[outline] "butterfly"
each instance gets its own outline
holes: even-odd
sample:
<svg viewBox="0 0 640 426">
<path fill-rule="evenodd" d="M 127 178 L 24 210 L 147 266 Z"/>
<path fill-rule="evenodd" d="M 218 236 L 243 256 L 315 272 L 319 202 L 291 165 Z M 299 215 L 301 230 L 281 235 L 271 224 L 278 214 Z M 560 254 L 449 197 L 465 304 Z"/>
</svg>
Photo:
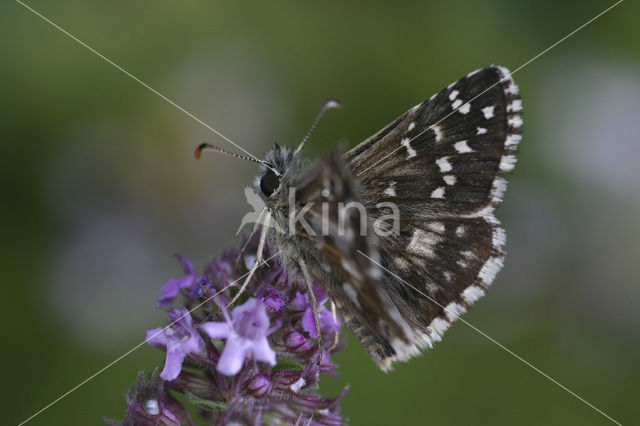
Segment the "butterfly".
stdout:
<svg viewBox="0 0 640 426">
<path fill-rule="evenodd" d="M 401 115 L 380 131 L 345 153 L 335 150 L 313 162 L 302 155 L 301 150 L 324 112 L 341 106 L 335 99 L 327 101 L 300 145 L 296 149 L 275 145 L 262 160 L 252 188 L 265 204 L 260 222 L 262 226 L 255 271 L 267 242 L 275 248 L 285 270 L 303 277 L 310 289 L 313 281 L 319 282 L 340 311 L 345 322 L 381 369 L 387 371 L 397 361 L 406 361 L 440 340 L 450 325 L 484 294 L 503 264 L 506 234 L 494 214 L 506 188 L 506 181 L 501 175 L 514 169 L 522 125 L 522 103 L 510 73 L 505 67 L 492 66 L 472 72 Z M 203 143 L 196 152 L 205 149 L 229 152 Z"/>
</svg>

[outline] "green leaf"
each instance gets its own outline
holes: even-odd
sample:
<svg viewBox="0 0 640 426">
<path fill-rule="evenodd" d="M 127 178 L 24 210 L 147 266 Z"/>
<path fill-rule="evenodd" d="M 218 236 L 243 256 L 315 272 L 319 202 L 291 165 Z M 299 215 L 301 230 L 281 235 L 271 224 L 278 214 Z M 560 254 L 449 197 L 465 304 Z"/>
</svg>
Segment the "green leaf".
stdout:
<svg viewBox="0 0 640 426">
<path fill-rule="evenodd" d="M 227 404 L 210 400 L 200 398 L 192 393 L 188 391 L 185 393 L 189 401 L 203 409 L 206 408 L 210 409 L 212 411 L 221 411 L 227 409 Z"/>
<path fill-rule="evenodd" d="M 274 371 L 289 370 L 303 370 L 304 368 L 301 364 L 297 362 L 290 359 L 280 359 L 277 363 L 275 367 L 273 369 Z"/>
</svg>

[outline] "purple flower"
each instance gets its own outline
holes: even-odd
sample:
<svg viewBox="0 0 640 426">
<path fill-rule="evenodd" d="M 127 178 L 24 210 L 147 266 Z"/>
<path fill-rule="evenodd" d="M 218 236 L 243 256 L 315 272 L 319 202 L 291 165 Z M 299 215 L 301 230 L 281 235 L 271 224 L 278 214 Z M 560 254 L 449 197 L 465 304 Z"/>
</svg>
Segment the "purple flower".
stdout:
<svg viewBox="0 0 640 426">
<path fill-rule="evenodd" d="M 146 337 L 147 343 L 153 346 L 166 346 L 167 355 L 164 368 L 160 375 L 163 380 L 170 381 L 176 378 L 180 373 L 184 359 L 188 354 L 201 352 L 204 348 L 204 342 L 192 324 L 192 319 L 187 309 L 183 308 L 179 310 L 169 310 L 168 312 L 173 322 L 166 328 L 159 327 L 151 330 L 147 330 Z"/>
<path fill-rule="evenodd" d="M 291 305 L 292 310 L 299 312 L 303 311 L 302 322 L 302 327 L 313 339 L 317 339 L 317 335 L 313 313 L 313 309 L 308 303 L 304 295 L 298 291 Z M 340 325 L 335 321 L 331 312 L 324 308 L 324 304 L 328 301 L 328 297 L 321 291 L 313 290 L 317 294 L 318 306 L 318 316 L 321 331 L 324 330 L 337 331 L 340 329 Z"/>
<path fill-rule="evenodd" d="M 230 286 L 247 273 L 247 265 L 241 260 L 255 257 L 258 241 L 257 235 L 242 250 L 230 249 L 206 264 L 201 275 L 196 274 L 190 262 L 180 257 L 185 273 L 184 278 L 171 279 L 164 287 L 158 305 L 166 309 L 172 321 L 169 327 L 147 330 L 149 345 L 161 346 L 167 353 L 162 373 L 157 369 L 148 380 L 141 377 L 138 384 L 127 394 L 127 412 L 123 422 L 108 421 L 111 425 L 193 426 L 189 412 L 199 412 L 207 424 L 285 424 L 342 425 L 346 421 L 339 415 L 341 394 L 336 398 L 324 398 L 316 391 L 322 374 L 334 374 L 337 366 L 331 363 L 331 357 L 341 347 L 335 345 L 340 325 L 323 305 L 328 300 L 321 283 L 315 283 L 314 290 L 319 306 L 320 327 L 324 341 L 323 349 L 318 349 L 316 330 L 306 284 L 296 275 L 289 275 L 277 258 L 271 259 L 268 265 L 261 266 L 245 289 L 247 301 L 228 312 L 224 306 L 238 290 L 238 286 Z M 167 309 L 178 295 L 185 308 L 180 310 Z M 270 258 L 273 251 L 267 244 L 265 258 Z M 197 309 L 198 315 L 192 316 L 186 309 Z"/>
<path fill-rule="evenodd" d="M 272 311 L 279 312 L 283 308 L 284 304 L 283 296 L 281 292 L 271 287 L 267 289 L 267 295 L 262 298 L 262 300 Z"/>
<path fill-rule="evenodd" d="M 221 373 L 227 376 L 234 376 L 239 372 L 248 353 L 252 352 L 256 360 L 266 362 L 273 366 L 276 362 L 276 354 L 270 347 L 266 337 L 276 329 L 269 329 L 269 319 L 267 315 L 265 304 L 254 298 L 249 298 L 244 304 L 234 308 L 230 317 L 224 308 L 222 309 L 226 323 L 208 322 L 200 324 L 200 328 L 212 338 L 217 339 L 225 338 L 227 341 L 216 368 Z"/>
<path fill-rule="evenodd" d="M 159 308 L 165 308 L 171 305 L 172 302 L 182 289 L 192 289 L 201 278 L 196 274 L 195 274 L 193 266 L 190 260 L 179 255 L 175 257 L 181 262 L 186 276 L 182 278 L 173 278 L 164 285 L 161 290 L 163 294 L 158 301 L 157 304 Z"/>
</svg>

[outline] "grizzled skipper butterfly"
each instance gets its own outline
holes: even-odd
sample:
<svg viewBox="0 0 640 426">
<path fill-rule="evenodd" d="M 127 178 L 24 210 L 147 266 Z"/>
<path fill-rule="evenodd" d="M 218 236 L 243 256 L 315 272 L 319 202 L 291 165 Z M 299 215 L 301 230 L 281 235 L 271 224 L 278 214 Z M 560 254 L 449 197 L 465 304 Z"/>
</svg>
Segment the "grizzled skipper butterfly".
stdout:
<svg viewBox="0 0 640 426">
<path fill-rule="evenodd" d="M 393 362 L 406 360 L 438 341 L 452 322 L 482 296 L 503 264 L 505 234 L 494 214 L 506 188 L 506 180 L 499 175 L 515 168 L 517 146 L 521 138 L 521 101 L 509 71 L 505 67 L 494 66 L 474 71 L 403 114 L 377 133 L 344 154 L 335 151 L 312 163 L 301 155 L 301 150 L 324 112 L 341 104 L 331 99 L 322 107 L 311 128 L 297 149 L 275 146 L 262 161 L 253 189 L 265 206 L 255 223 L 262 226 L 257 259 L 236 298 L 242 291 L 261 262 L 266 240 L 278 251 L 281 262 L 290 273 L 300 274 L 311 289 L 312 280 L 321 283 L 342 314 L 345 321 L 381 369 L 390 370 Z M 208 149 L 256 161 L 203 143 L 195 153 Z"/>
</svg>

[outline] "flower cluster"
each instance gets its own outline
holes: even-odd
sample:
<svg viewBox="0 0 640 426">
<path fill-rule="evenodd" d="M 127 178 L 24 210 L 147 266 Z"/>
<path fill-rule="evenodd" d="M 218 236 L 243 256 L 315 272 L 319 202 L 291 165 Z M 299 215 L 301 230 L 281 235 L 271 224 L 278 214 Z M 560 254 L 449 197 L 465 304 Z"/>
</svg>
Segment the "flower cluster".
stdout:
<svg viewBox="0 0 640 426">
<path fill-rule="evenodd" d="M 338 341 L 340 323 L 334 312 L 324 306 L 328 299 L 320 284 L 314 282 L 314 293 L 318 303 L 322 348 L 319 347 L 314 317 L 306 285 L 301 278 L 289 276 L 266 247 L 265 258 L 269 260 L 259 268 L 246 289 L 229 312 L 226 307 L 238 291 L 255 260 L 256 241 L 250 241 L 245 251 L 231 250 L 207 264 L 202 275 L 197 274 L 188 258 L 178 257 L 185 271 L 185 277 L 172 279 L 164 286 L 157 306 L 166 310 L 170 320 L 168 326 L 147 330 L 146 342 L 166 351 L 165 365 L 160 373 L 155 372 L 147 379 L 141 374 L 137 384 L 127 395 L 127 412 L 123 423 L 108 421 L 113 425 L 193 425 L 189 412 L 195 412 L 212 424 L 244 424 L 248 425 L 271 424 L 340 425 L 345 423 L 339 412 L 339 403 L 347 388 L 336 398 L 324 398 L 316 392 L 320 373 L 335 374 L 336 365 L 330 363 L 330 356 L 339 348 Z M 196 410 L 184 408 L 190 404 L 179 404 L 178 399 L 188 401 Z M 178 309 L 170 308 L 183 298 L 184 305 Z M 175 398 L 182 393 L 186 398 Z"/>
</svg>

